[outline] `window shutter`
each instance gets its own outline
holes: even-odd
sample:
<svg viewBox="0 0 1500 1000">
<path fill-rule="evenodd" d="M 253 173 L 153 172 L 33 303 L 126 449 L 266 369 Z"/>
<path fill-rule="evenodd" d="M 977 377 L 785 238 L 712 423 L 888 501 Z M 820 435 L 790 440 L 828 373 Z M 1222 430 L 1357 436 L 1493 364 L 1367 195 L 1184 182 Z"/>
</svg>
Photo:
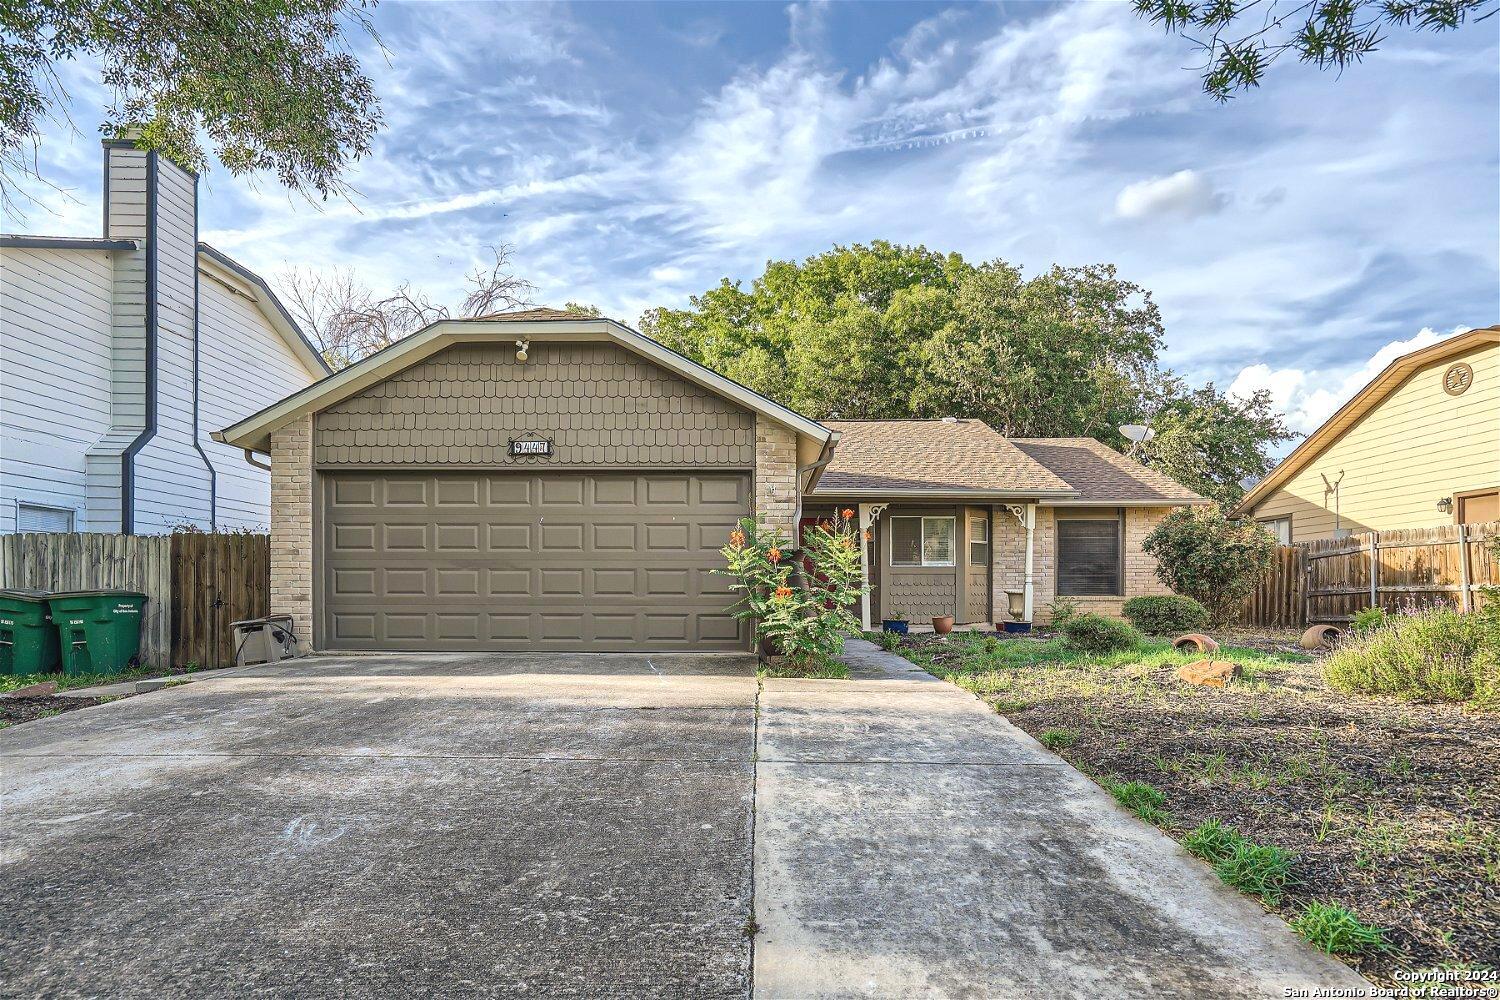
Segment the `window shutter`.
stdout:
<svg viewBox="0 0 1500 1000">
<path fill-rule="evenodd" d="M 1057 523 L 1058 555 L 1057 594 L 1065 596 L 1110 596 L 1122 594 L 1120 576 L 1120 522 L 1116 519 L 1105 520 L 1059 519 Z"/>
</svg>

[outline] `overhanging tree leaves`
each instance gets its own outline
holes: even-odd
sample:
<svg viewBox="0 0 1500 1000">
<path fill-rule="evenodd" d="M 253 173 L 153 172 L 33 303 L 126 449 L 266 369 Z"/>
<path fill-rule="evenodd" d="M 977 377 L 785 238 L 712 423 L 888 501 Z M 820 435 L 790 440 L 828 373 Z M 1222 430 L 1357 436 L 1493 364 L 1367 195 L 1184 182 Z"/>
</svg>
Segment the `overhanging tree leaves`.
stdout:
<svg viewBox="0 0 1500 1000">
<path fill-rule="evenodd" d="M 289 189 L 325 198 L 348 190 L 342 177 L 351 163 L 368 154 L 382 118 L 378 97 L 350 47 L 351 35 L 365 34 L 378 42 L 368 16 L 374 2 L 343 0 L 0 0 L 0 195 L 11 205 L 16 177 L 35 174 L 35 145 L 49 116 L 64 116 L 67 97 L 56 68 L 60 62 L 92 56 L 115 97 L 100 127 L 111 135 L 139 129 L 140 142 L 190 169 L 201 169 L 206 161 L 202 135 L 231 174 L 269 170 Z"/>
<path fill-rule="evenodd" d="M 1258 86 L 1270 66 L 1287 52 L 1321 69 L 1344 69 L 1379 49 L 1388 28 L 1445 31 L 1493 16 L 1500 7 L 1500 0 L 1132 0 L 1138 14 L 1191 41 L 1203 53 L 1202 76 L 1204 91 L 1216 100 L 1227 101 L 1235 92 Z"/>
</svg>

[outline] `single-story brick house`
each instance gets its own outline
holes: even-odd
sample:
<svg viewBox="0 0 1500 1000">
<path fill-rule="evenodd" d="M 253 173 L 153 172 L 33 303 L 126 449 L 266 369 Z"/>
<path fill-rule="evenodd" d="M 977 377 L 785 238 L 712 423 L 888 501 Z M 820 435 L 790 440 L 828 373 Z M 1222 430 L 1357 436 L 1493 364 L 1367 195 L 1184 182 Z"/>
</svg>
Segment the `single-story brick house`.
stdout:
<svg viewBox="0 0 1500 1000">
<path fill-rule="evenodd" d="M 541 309 L 474 320 L 440 322 L 215 434 L 217 440 L 270 458 L 272 485 L 272 610 L 295 616 L 303 642 L 327 650 L 591 650 L 746 649 L 747 631 L 726 612 L 733 600 L 717 554 L 738 518 L 752 514 L 791 537 L 799 522 L 848 506 L 874 536 L 866 554 L 875 591 L 865 611 L 867 621 L 902 612 L 915 621 L 950 612 L 960 621 L 1008 620 L 1008 590 L 1020 591 L 1037 621 L 1058 593 L 1111 613 L 1130 595 L 1162 592 L 1140 540 L 1173 506 L 1206 502 L 1183 487 L 1089 439 L 1005 439 L 977 420 L 814 422 L 612 321 Z"/>
</svg>

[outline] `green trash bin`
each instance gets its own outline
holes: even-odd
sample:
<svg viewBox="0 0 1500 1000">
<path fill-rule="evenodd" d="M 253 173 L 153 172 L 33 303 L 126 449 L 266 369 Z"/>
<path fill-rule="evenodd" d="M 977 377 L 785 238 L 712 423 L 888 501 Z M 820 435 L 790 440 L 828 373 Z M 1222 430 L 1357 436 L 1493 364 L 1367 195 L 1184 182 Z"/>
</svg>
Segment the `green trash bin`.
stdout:
<svg viewBox="0 0 1500 1000">
<path fill-rule="evenodd" d="M 52 594 L 49 599 L 52 616 L 58 630 L 63 671 L 68 675 L 116 673 L 123 670 L 138 660 L 142 607 L 147 599 L 144 594 L 120 590 L 88 590 Z"/>
<path fill-rule="evenodd" d="M 47 591 L 0 588 L 0 675 L 32 675 L 56 670 L 59 664 L 59 637 L 52 620 Z"/>
</svg>

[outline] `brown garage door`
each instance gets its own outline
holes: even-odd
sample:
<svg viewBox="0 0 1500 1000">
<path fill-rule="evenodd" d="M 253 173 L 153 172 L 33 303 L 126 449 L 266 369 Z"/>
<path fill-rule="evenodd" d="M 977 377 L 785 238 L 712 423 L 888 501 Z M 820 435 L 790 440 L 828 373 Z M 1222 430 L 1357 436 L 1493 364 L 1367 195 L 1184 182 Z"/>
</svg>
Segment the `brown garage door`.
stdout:
<svg viewBox="0 0 1500 1000">
<path fill-rule="evenodd" d="M 437 474 L 343 473 L 323 475 L 323 645 L 333 649 L 488 650 L 556 649 L 569 650 L 745 649 L 747 634 L 726 610 L 735 599 L 724 577 L 709 572 L 723 562 L 717 551 L 749 505 L 749 477 L 739 473 L 547 474 L 446 472 Z"/>
</svg>

